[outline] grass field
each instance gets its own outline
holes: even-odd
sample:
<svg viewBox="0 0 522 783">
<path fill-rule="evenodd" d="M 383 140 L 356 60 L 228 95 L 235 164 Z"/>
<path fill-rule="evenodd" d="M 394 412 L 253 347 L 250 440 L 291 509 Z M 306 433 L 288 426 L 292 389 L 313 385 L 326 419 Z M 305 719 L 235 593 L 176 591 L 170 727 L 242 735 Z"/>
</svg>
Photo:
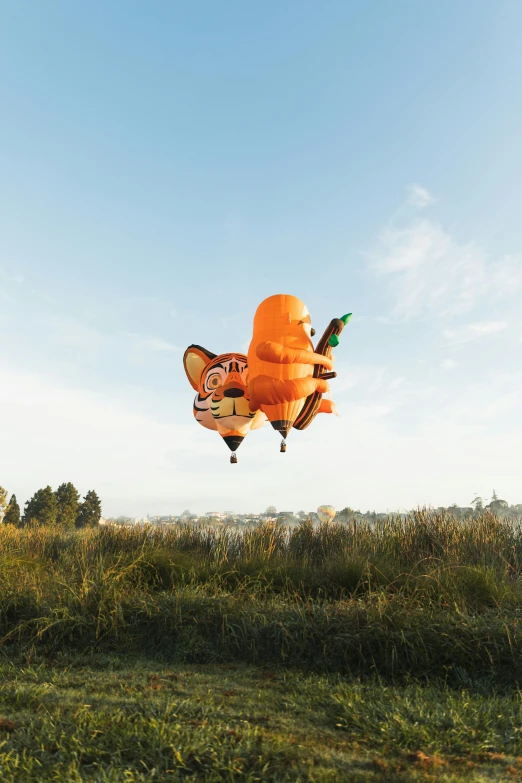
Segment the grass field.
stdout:
<svg viewBox="0 0 522 783">
<path fill-rule="evenodd" d="M 0 527 L 0 678 L 0 781 L 27 781 L 348 781 L 403 780 L 480 781 L 522 778 L 522 627 L 522 535 L 519 527 L 488 514 L 459 521 L 446 514 L 418 512 L 405 520 L 391 518 L 377 528 L 328 525 L 315 528 L 306 523 L 291 531 L 271 525 L 245 531 L 178 528 L 168 532 L 112 528 L 76 532 Z"/>
<path fill-rule="evenodd" d="M 359 781 L 406 780 L 475 781 L 521 779 L 520 734 L 522 723 L 522 700 L 519 693 L 492 694 L 488 689 L 459 690 L 414 684 L 393 687 L 376 681 L 356 682 L 332 675 L 305 675 L 296 671 L 262 669 L 236 664 L 207 665 L 161 664 L 143 658 L 131 659 L 111 654 L 99 654 L 89 660 L 68 655 L 45 661 L 5 660 L 0 667 L 4 683 L 1 690 L 0 709 L 5 717 L 0 722 L 0 776 L 5 783 L 52 781 L 149 781 L 194 779 L 204 781 Z"/>
</svg>

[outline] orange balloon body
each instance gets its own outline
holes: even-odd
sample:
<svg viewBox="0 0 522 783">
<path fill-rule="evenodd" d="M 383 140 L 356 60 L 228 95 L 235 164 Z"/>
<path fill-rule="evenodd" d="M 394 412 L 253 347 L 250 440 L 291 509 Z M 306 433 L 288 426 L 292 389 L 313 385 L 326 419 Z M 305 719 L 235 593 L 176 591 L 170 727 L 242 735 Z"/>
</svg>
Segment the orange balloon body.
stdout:
<svg viewBox="0 0 522 783">
<path fill-rule="evenodd" d="M 328 383 L 322 379 L 313 377 L 313 369 L 316 364 L 332 369 L 334 359 L 315 353 L 311 338 L 311 319 L 306 305 L 299 299 L 291 295 L 279 294 L 265 299 L 257 308 L 254 318 L 252 339 L 248 351 L 248 372 L 247 381 L 251 410 L 260 410 L 266 415 L 273 427 L 286 437 L 303 406 L 307 397 L 314 392 L 324 393 L 329 390 Z"/>
</svg>

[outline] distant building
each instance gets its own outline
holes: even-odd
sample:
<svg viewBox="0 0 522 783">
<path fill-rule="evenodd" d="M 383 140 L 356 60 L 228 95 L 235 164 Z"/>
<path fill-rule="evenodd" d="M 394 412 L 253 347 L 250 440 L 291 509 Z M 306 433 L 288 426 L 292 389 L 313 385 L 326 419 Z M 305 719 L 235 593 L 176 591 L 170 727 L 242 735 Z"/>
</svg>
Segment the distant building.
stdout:
<svg viewBox="0 0 522 783">
<path fill-rule="evenodd" d="M 276 518 L 280 521 L 284 521 L 293 520 L 295 519 L 295 515 L 294 512 L 290 511 L 283 511 L 278 513 Z"/>
</svg>

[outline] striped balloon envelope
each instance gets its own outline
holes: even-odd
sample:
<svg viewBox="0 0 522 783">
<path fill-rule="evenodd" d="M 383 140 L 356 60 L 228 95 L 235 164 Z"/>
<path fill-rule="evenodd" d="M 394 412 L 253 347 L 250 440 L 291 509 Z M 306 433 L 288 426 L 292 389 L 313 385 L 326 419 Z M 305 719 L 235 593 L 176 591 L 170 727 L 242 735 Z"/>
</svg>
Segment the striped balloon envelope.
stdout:
<svg viewBox="0 0 522 783">
<path fill-rule="evenodd" d="M 336 514 L 336 511 L 334 507 L 330 505 L 322 505 L 317 508 L 317 514 L 319 518 L 322 523 L 328 522 L 333 520 Z"/>
</svg>

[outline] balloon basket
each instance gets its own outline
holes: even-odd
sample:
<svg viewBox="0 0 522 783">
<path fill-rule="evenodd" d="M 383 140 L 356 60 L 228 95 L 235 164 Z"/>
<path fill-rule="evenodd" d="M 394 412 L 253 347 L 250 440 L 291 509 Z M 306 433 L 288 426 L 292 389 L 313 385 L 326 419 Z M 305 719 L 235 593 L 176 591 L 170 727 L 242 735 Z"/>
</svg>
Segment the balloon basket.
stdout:
<svg viewBox="0 0 522 783">
<path fill-rule="evenodd" d="M 280 452 L 283 453 L 287 452 L 286 451 L 286 441 L 283 439 L 281 442 L 280 448 Z"/>
<path fill-rule="evenodd" d="M 233 452 L 230 458 L 230 462 L 231 464 L 235 464 L 238 462 L 237 455 L 234 453 Z"/>
</svg>

